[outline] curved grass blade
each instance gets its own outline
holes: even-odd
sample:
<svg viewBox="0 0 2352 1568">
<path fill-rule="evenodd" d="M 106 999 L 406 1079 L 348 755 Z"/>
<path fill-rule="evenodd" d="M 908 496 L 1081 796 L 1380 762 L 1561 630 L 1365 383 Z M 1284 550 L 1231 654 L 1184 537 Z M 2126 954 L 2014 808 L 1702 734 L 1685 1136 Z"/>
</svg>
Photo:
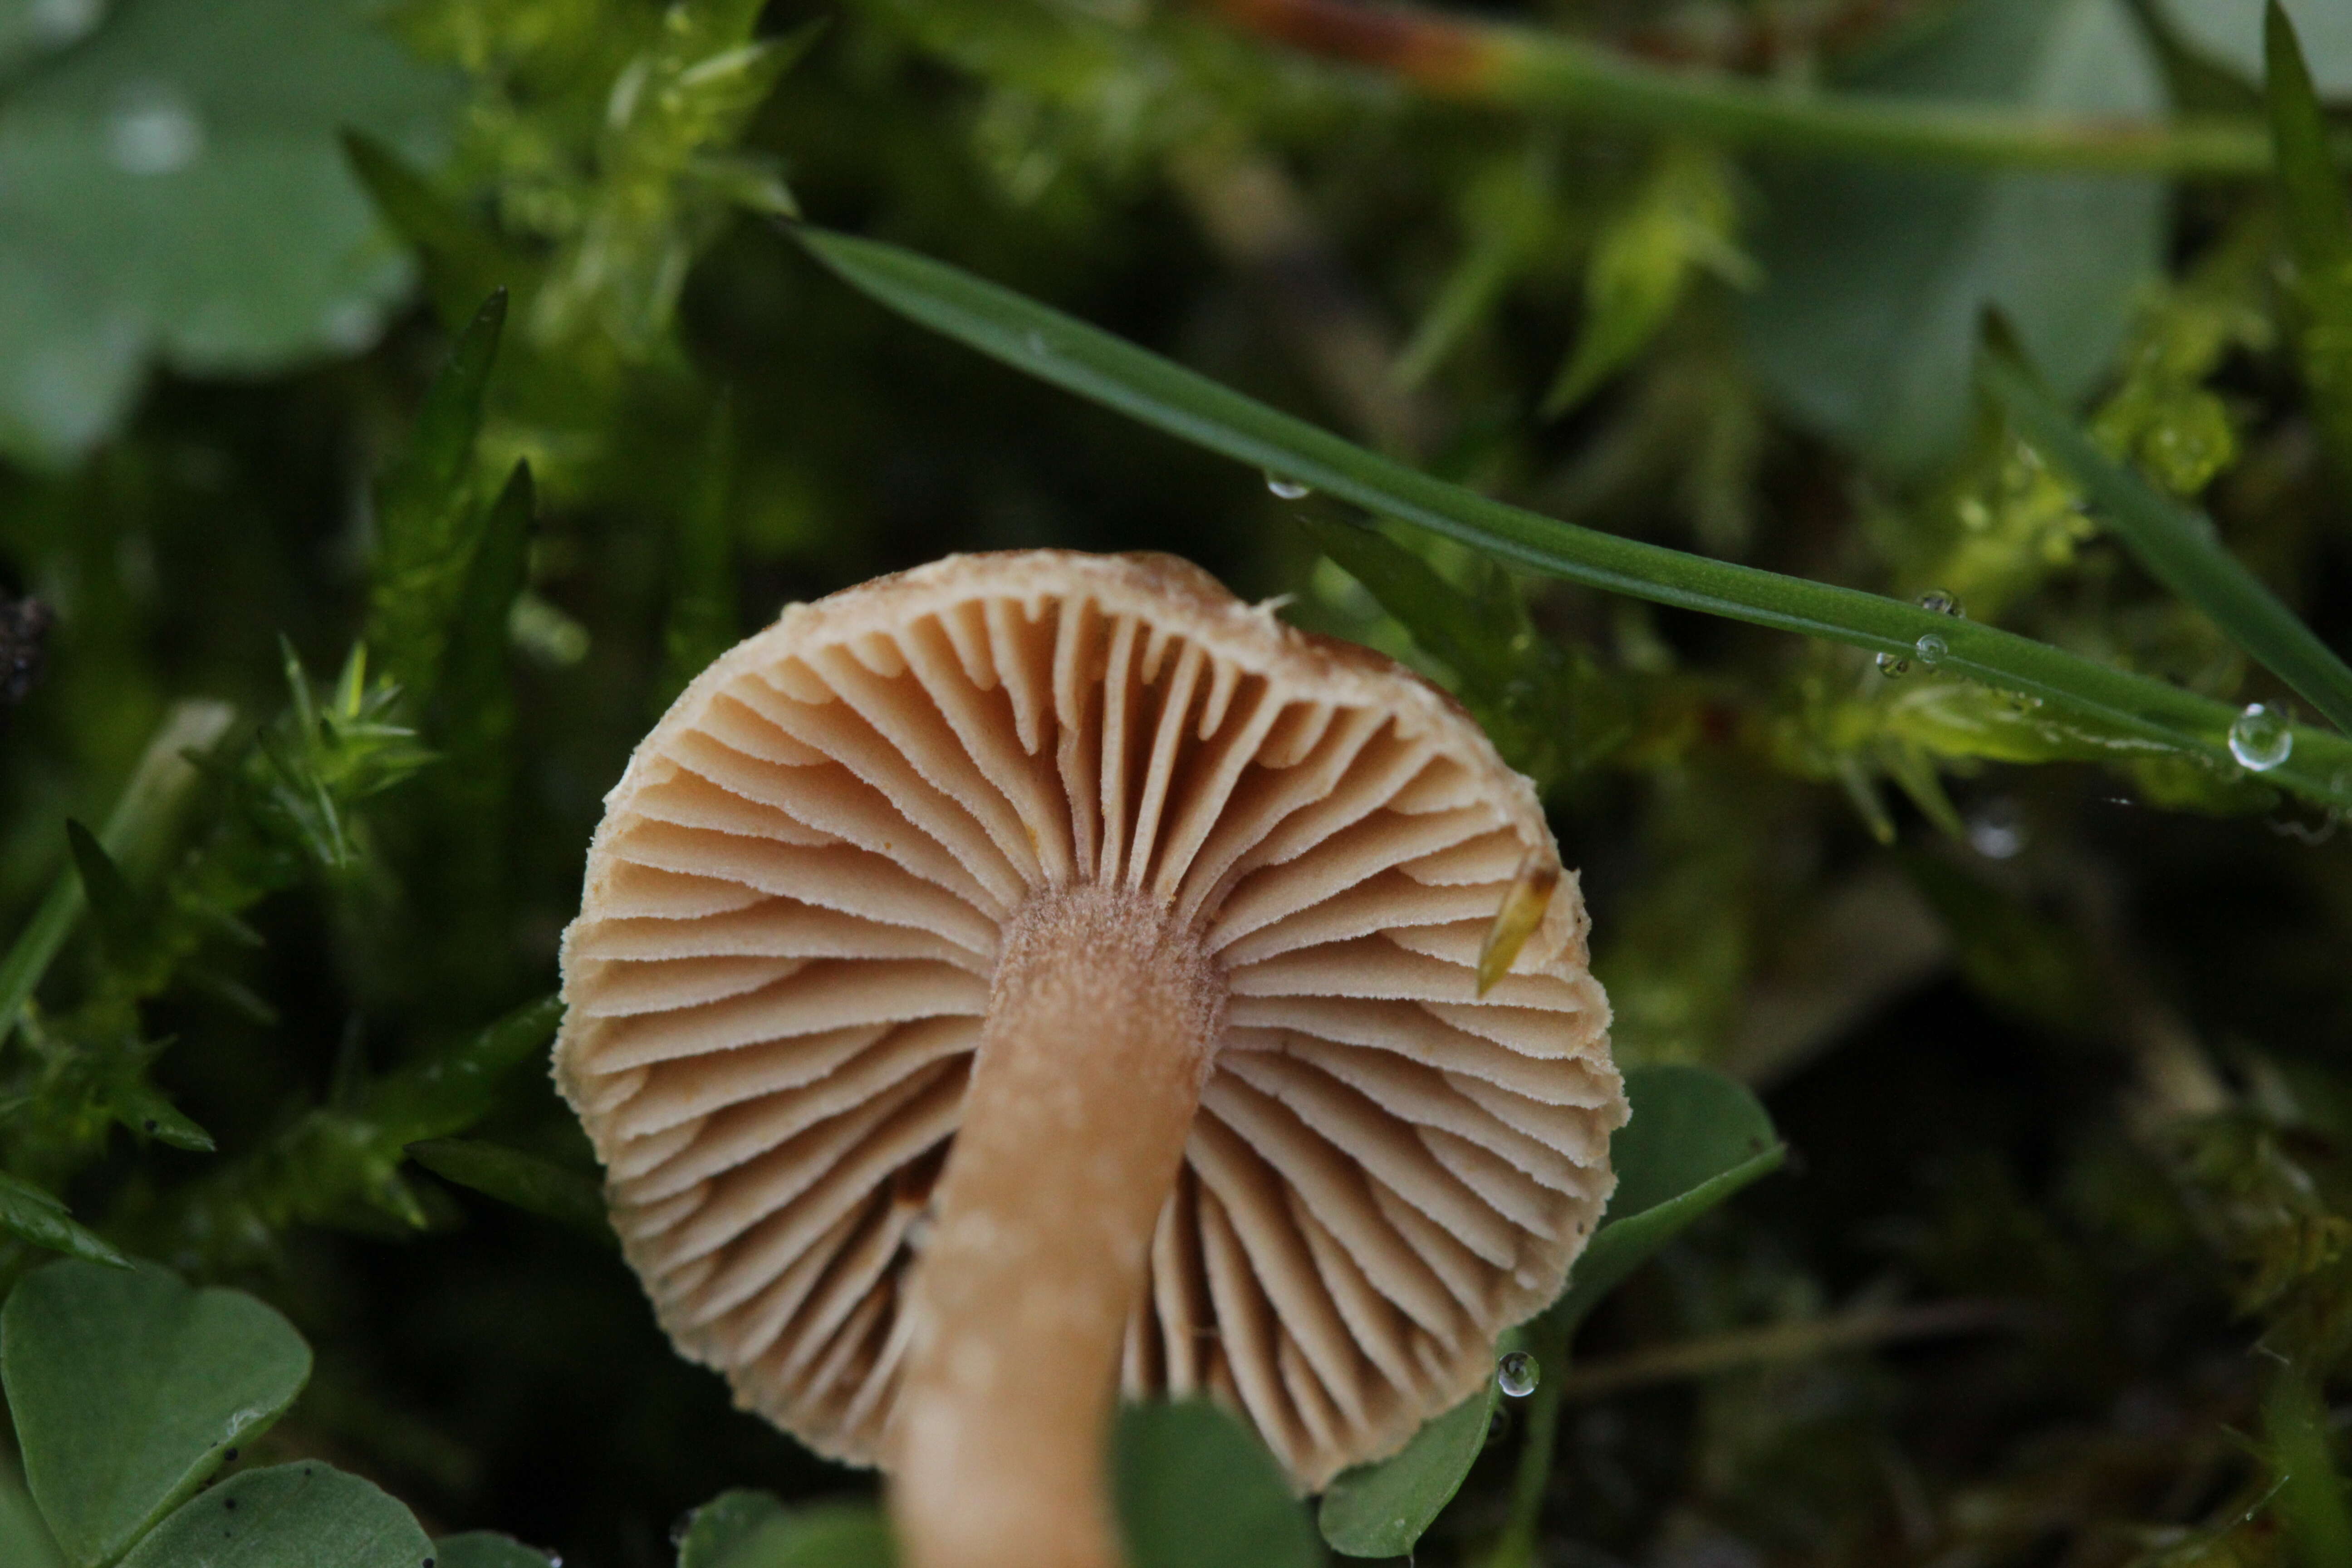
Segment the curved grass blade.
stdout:
<svg viewBox="0 0 2352 1568">
<path fill-rule="evenodd" d="M 2205 612 L 2235 644 L 2311 702 L 2340 728 L 2352 731 L 2352 670 L 2210 534 L 2210 524 L 2167 499 L 2130 469 L 2111 458 L 2080 429 L 2025 363 L 2014 345 L 1990 342 L 1979 374 L 2023 437 L 2083 487 L 2107 526 L 2147 571 L 2171 591 Z"/>
<path fill-rule="evenodd" d="M 2168 751 L 2233 769 L 2226 739 L 2235 708 L 1979 623 L 1958 620 L 1879 595 L 1765 572 L 1588 530 L 1489 499 L 1387 459 L 1058 311 L 947 265 L 887 244 L 796 226 L 796 239 L 835 274 L 888 308 L 1016 368 L 1191 442 L 1373 511 L 1453 538 L 1512 565 L 1643 599 L 1910 658 L 1926 636 L 1945 643 L 1938 669 L 2025 695 L 2114 731 L 2116 752 Z M 2318 803 L 2352 805 L 2352 742 L 2322 730 L 2298 728 L 2291 759 L 2263 777 Z"/>
</svg>

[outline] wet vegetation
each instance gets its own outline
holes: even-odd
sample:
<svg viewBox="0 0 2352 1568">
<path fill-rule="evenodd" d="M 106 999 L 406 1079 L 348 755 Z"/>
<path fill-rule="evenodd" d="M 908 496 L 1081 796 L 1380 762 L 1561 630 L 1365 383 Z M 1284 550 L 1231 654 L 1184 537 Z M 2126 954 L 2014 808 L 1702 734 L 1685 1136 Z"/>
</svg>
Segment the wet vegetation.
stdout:
<svg viewBox="0 0 2352 1568">
<path fill-rule="evenodd" d="M 1531 1328 L 1505 1388 L 1415 1450 L 1453 1500 L 1414 1542 L 1271 1502 L 1234 1430 L 1159 1413 L 1129 1423 L 1120 1473 L 1139 1563 L 1297 1563 L 1334 1547 L 1464 1564 L 2164 1566 L 2352 1562 L 2339 1406 L 2352 1371 L 2352 24 L 2336 3 L 2237 0 L 1539 0 L 1402 12 L 1311 0 L 0 0 L 0 1294 L 15 1448 L 0 1469 L 0 1562 L 177 1563 L 199 1504 L 346 1521 L 281 1550 L 531 1563 L 496 1530 L 599 1568 L 880 1561 L 871 1478 L 817 1461 L 670 1352 L 601 1223 L 593 1161 L 543 1073 L 557 953 L 604 790 L 691 673 L 784 605 L 952 551 L 1034 546 L 1179 552 L 1303 626 L 1375 645 L 1449 685 L 1540 789 L 1589 900 L 1619 1058 L 1762 1144 L 1639 1151 L 1654 1203 L 1740 1171 Z M 54 1350 L 70 1322 L 218 1335 L 210 1382 Z M 132 1503 L 75 1500 L 41 1445 L 75 1437 L 155 1457 Z M 1188 1536 L 1181 1478 L 1215 1473 L 1270 1524 Z"/>
</svg>

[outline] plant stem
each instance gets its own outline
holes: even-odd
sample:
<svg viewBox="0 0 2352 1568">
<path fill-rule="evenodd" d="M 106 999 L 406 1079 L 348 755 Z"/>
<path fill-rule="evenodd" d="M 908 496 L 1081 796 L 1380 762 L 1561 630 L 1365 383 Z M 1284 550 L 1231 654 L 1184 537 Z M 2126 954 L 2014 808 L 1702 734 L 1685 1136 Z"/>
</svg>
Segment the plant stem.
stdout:
<svg viewBox="0 0 2352 1568">
<path fill-rule="evenodd" d="M 1121 1561 L 1105 1472 L 1123 1329 L 1142 1286 L 1148 1245 L 1178 1172 L 1223 1013 L 1223 977 L 1152 900 L 1120 888 L 1092 885 L 1039 894 L 1007 925 L 959 1129 L 937 1192 L 935 1228 L 907 1285 L 908 1339 L 904 1384 L 890 1430 L 892 1502 L 909 1568 L 1113 1568 Z"/>
<path fill-rule="evenodd" d="M 154 733 L 98 837 L 111 858 L 134 861 L 157 852 L 181 802 L 199 775 L 186 753 L 210 751 L 236 717 L 234 709 L 218 701 L 189 700 L 174 705 Z M 80 878 L 69 864 L 57 877 L 23 932 L 0 961 L 0 1047 L 5 1045 L 48 967 L 78 922 L 86 902 Z"/>
<path fill-rule="evenodd" d="M 1532 29 L 1472 21 L 1412 7 L 1360 5 L 1346 0 L 1209 0 L 1210 5 L 1237 26 L 1316 54 L 1381 68 L 1441 97 L 1708 137 L 1734 144 L 1872 159 L 1990 167 L 2246 178 L 2268 174 L 2273 154 L 2263 125 L 2251 118 L 2199 117 L 2163 122 L 2027 114 L 1991 107 L 1790 90 L 1752 79 L 1648 65 L 1592 44 Z"/>
</svg>

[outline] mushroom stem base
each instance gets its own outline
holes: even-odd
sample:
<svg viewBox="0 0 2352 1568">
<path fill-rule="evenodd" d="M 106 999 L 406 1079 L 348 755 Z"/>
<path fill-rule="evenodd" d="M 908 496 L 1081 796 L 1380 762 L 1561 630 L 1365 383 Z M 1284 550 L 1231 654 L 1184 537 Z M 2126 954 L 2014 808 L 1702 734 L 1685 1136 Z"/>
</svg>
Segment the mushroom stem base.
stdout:
<svg viewBox="0 0 2352 1568">
<path fill-rule="evenodd" d="M 1109 1419 L 1115 1405 L 1123 1326 L 1140 1289 L 1153 1225 L 1175 1180 L 1223 1013 L 1223 976 L 1152 900 L 1122 889 L 1086 886 L 1039 894 L 1008 925 L 957 1138 L 940 1183 L 931 1237 L 909 1282 L 908 1365 L 889 1437 L 893 1509 L 910 1568 L 1111 1568 L 1121 1560 L 1106 1481 Z"/>
</svg>

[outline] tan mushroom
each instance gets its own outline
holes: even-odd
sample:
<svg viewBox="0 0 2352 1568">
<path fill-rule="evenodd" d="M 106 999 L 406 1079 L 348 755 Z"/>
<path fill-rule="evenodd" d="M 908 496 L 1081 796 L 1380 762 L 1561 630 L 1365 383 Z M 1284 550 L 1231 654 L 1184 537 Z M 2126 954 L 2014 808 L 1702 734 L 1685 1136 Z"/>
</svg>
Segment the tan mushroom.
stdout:
<svg viewBox="0 0 2352 1568">
<path fill-rule="evenodd" d="M 1040 552 L 952 558 L 792 609 L 703 673 L 635 752 L 593 844 L 581 916 L 568 931 L 558 1079 L 606 1163 L 615 1227 L 679 1349 L 724 1371 L 739 1399 L 833 1458 L 887 1466 L 906 1551 L 921 1568 L 1097 1568 L 1118 1560 L 1102 1477 L 1114 1395 L 1209 1395 L 1245 1415 L 1304 1490 L 1386 1452 L 1491 1375 L 1496 1334 L 1551 1300 L 1609 1195 L 1608 1136 L 1626 1115 L 1573 877 L 1564 879 L 1535 795 L 1448 697 L 1378 654 L 1297 633 L 1175 558 Z M 1502 910 L 1506 972 L 1481 994 L 1478 963 Z"/>
</svg>

